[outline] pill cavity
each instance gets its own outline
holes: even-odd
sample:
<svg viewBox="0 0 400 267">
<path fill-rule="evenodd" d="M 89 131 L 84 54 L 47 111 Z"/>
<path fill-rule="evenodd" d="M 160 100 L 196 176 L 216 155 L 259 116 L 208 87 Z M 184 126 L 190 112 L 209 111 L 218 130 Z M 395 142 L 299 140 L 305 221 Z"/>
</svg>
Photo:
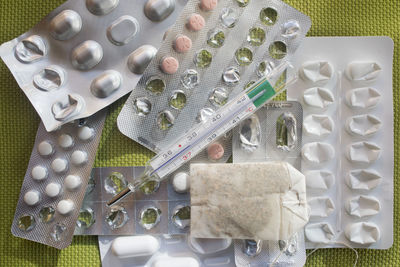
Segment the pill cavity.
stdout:
<svg viewBox="0 0 400 267">
<path fill-rule="evenodd" d="M 314 189 L 323 190 L 327 190 L 333 186 L 335 182 L 335 178 L 332 172 L 324 170 L 313 170 L 305 173 L 306 183 L 307 188 Z"/>
<path fill-rule="evenodd" d="M 362 217 L 375 215 L 379 213 L 381 209 L 381 207 L 380 203 L 378 199 L 372 196 L 367 196 L 362 195 L 351 198 L 347 201 L 345 205 L 346 210 L 349 214 L 359 218 L 363 218 Z"/>
<path fill-rule="evenodd" d="M 31 172 L 31 175 L 34 180 L 39 181 L 46 179 L 48 176 L 48 171 L 46 167 L 38 165 L 33 168 Z"/>
<path fill-rule="evenodd" d="M 92 14 L 100 16 L 101 15 L 105 15 L 109 13 L 113 10 L 118 6 L 119 0 L 86 0 L 86 6 L 87 8 Z"/>
<path fill-rule="evenodd" d="M 351 117 L 346 120 L 346 125 L 345 127 L 348 132 L 349 133 L 356 136 L 360 136 L 364 137 L 366 136 L 370 136 L 374 134 L 381 128 L 382 124 L 381 120 L 378 118 L 372 115 L 366 114 L 362 114 L 364 115 L 359 115 Z"/>
<path fill-rule="evenodd" d="M 381 66 L 378 63 L 374 62 L 356 62 L 358 61 L 349 63 L 347 67 L 345 72 L 347 77 L 350 81 L 357 82 L 371 82 L 375 81 L 378 77 L 382 70 Z"/>
<path fill-rule="evenodd" d="M 145 116 L 149 114 L 151 110 L 152 106 L 151 102 L 145 97 L 140 97 L 133 100 L 133 106 L 136 114 L 140 116 Z"/>
<path fill-rule="evenodd" d="M 380 156 L 381 152 L 381 148 L 379 146 L 374 143 L 370 142 L 359 142 L 348 145 L 346 152 L 346 156 L 350 162 L 362 164 L 369 164 L 376 161 Z"/>
<path fill-rule="evenodd" d="M 121 46 L 126 44 L 130 42 L 138 32 L 139 30 L 139 23 L 134 17 L 126 15 L 119 18 L 113 22 L 111 24 L 107 29 L 107 36 L 110 42 L 118 46 Z"/>
<path fill-rule="evenodd" d="M 153 76 L 146 81 L 146 90 L 147 90 L 155 95 L 160 95 L 164 90 L 166 86 L 165 81 L 160 78 L 156 76 Z"/>
<path fill-rule="evenodd" d="M 278 12 L 274 8 L 268 7 L 269 8 L 264 8 L 260 11 L 259 16 L 260 21 L 265 25 L 270 26 L 274 25 L 277 20 L 278 16 Z"/>
<path fill-rule="evenodd" d="M 40 193 L 36 190 L 31 190 L 27 192 L 26 192 L 24 196 L 24 201 L 27 205 L 32 206 L 38 204 L 41 199 L 41 197 Z"/>
<path fill-rule="evenodd" d="M 284 58 L 287 54 L 287 47 L 285 43 L 281 41 L 274 41 L 269 47 L 269 55 L 274 59 L 275 59 L 279 60 Z"/>
<path fill-rule="evenodd" d="M 323 137 L 327 136 L 333 132 L 334 127 L 334 123 L 330 116 L 324 115 L 311 114 L 304 119 L 303 126 L 304 131 L 306 135 L 317 137 Z"/>
<path fill-rule="evenodd" d="M 188 89 L 192 89 L 200 83 L 199 75 L 197 71 L 193 69 L 188 69 L 181 75 L 181 79 L 180 79 L 183 86 Z"/>
<path fill-rule="evenodd" d="M 55 119 L 59 121 L 63 121 L 78 114 L 83 108 L 85 104 L 84 100 L 83 99 L 80 95 L 74 94 L 69 94 L 67 97 L 55 102 L 52 106 L 52 110 L 51 110 Z"/>
<path fill-rule="evenodd" d="M 51 233 L 50 231 L 50 236 L 53 241 L 58 242 L 59 242 L 65 239 L 67 235 L 67 227 L 62 223 L 56 223 L 53 227 Z"/>
<path fill-rule="evenodd" d="M 127 183 L 128 184 L 123 174 L 118 172 L 112 172 L 105 178 L 104 183 L 104 188 L 106 192 L 110 194 L 115 195 L 127 187 Z"/>
<path fill-rule="evenodd" d="M 83 229 L 87 229 L 91 227 L 95 222 L 95 214 L 93 210 L 89 207 L 85 207 L 79 211 L 79 215 L 77 220 L 76 222 L 76 226 L 79 228 Z"/>
<path fill-rule="evenodd" d="M 283 37 L 290 39 L 297 37 L 297 35 L 301 32 L 301 28 L 299 22 L 295 20 L 289 20 L 282 24 L 281 31 L 282 38 Z"/>
<path fill-rule="evenodd" d="M 243 47 L 244 48 L 240 48 L 235 51 L 235 59 L 237 63 L 241 66 L 246 66 L 252 63 L 253 59 L 253 54 L 251 50 L 249 48 Z"/>
<path fill-rule="evenodd" d="M 309 224 L 305 226 L 305 235 L 309 242 L 327 244 L 333 241 L 334 235 L 335 237 L 334 231 L 330 224 L 328 223 L 316 223 L 312 224 Z"/>
<path fill-rule="evenodd" d="M 209 159 L 214 161 L 219 160 L 224 156 L 224 147 L 219 143 L 214 143 L 210 145 L 209 145 L 207 149 L 207 154 Z"/>
<path fill-rule="evenodd" d="M 161 257 L 155 259 L 151 267 L 199 267 L 200 265 L 198 261 L 195 258 L 191 257 Z"/>
<path fill-rule="evenodd" d="M 103 56 L 103 50 L 100 44 L 92 40 L 89 40 L 82 43 L 73 49 L 71 56 L 71 60 L 72 64 L 76 69 L 81 70 L 88 70 L 92 68 L 98 64 L 101 60 Z"/>
<path fill-rule="evenodd" d="M 186 104 L 186 100 L 187 98 L 185 93 L 181 90 L 177 90 L 173 92 L 169 99 L 169 105 L 173 108 L 179 110 L 181 110 Z"/>
<path fill-rule="evenodd" d="M 381 95 L 376 89 L 372 88 L 358 88 L 348 91 L 346 94 L 346 102 L 349 107 L 357 109 L 364 108 L 372 108 L 376 106 L 380 100 L 381 96 Z"/>
<path fill-rule="evenodd" d="M 305 62 L 301 67 L 299 72 L 300 76 L 303 80 L 308 81 L 313 83 L 324 84 L 328 82 L 333 76 L 334 70 L 333 72 L 333 67 L 329 62 L 325 61 L 308 61 L 310 62 Z"/>
<path fill-rule="evenodd" d="M 34 217 L 31 215 L 24 215 L 20 217 L 19 216 L 18 223 L 18 228 L 23 231 L 29 231 L 33 229 L 36 225 L 36 221 Z"/>
<path fill-rule="evenodd" d="M 290 112 L 284 112 L 277 118 L 276 125 L 276 144 L 277 148 L 282 150 L 285 151 L 290 151 L 294 149 L 297 143 L 297 121 L 293 114 Z"/>
<path fill-rule="evenodd" d="M 80 32 L 82 25 L 82 20 L 79 14 L 72 10 L 65 10 L 61 12 L 51 20 L 49 25 L 50 33 L 54 39 L 63 41 L 70 39 Z"/>
<path fill-rule="evenodd" d="M 233 86 L 238 84 L 240 80 L 240 73 L 238 68 L 234 67 L 229 67 L 225 69 L 222 75 L 222 79 L 226 85 Z"/>
<path fill-rule="evenodd" d="M 215 253 L 226 249 L 232 244 L 232 239 L 228 238 L 221 239 L 213 238 L 196 238 L 192 236 L 189 236 L 188 241 L 190 248 L 196 252 L 204 255 L 209 254 Z"/>
<path fill-rule="evenodd" d="M 354 170 L 350 170 L 346 176 L 346 183 L 351 189 L 366 190 L 371 190 L 375 188 L 380 184 L 382 180 L 382 176 L 376 171 L 371 169 L 358 169 Z"/>
<path fill-rule="evenodd" d="M 318 87 L 314 87 L 308 89 L 304 91 L 303 97 L 304 103 L 311 107 L 323 109 L 328 107 L 329 106 L 334 103 L 335 99 L 332 93 L 329 89 Z"/>
<path fill-rule="evenodd" d="M 180 53 L 184 53 L 190 50 L 192 46 L 192 41 L 188 36 L 182 35 L 178 35 L 175 40 L 174 43 L 174 48 L 176 52 Z"/>
<path fill-rule="evenodd" d="M 230 8 L 224 8 L 221 10 L 220 19 L 220 20 L 223 26 L 224 26 L 227 28 L 233 28 L 236 24 L 238 20 L 238 15 L 234 9 Z"/>
<path fill-rule="evenodd" d="M 169 57 L 164 57 L 161 61 L 160 67 L 163 72 L 167 74 L 172 74 L 176 73 L 179 67 L 179 63 L 177 59 L 171 56 L 167 56 Z"/>
<path fill-rule="evenodd" d="M 83 141 L 87 141 L 92 139 L 93 138 L 95 134 L 94 129 L 88 126 L 82 126 L 78 131 L 78 138 Z"/>
<path fill-rule="evenodd" d="M 310 207 L 310 216 L 313 217 L 323 217 L 323 218 L 327 217 L 334 211 L 335 207 L 334 203 L 330 197 L 315 197 L 308 200 L 308 203 Z"/>
<path fill-rule="evenodd" d="M 54 66 L 51 66 L 47 67 L 38 73 L 33 76 L 33 83 L 36 88 L 45 91 L 50 91 L 55 90 L 61 87 L 63 84 L 65 80 L 65 72 L 61 67 L 53 65 Z"/>
<path fill-rule="evenodd" d="M 37 35 L 32 35 L 22 40 L 16 45 L 15 50 L 15 55 L 17 59 L 23 63 L 30 63 L 39 60 L 47 54 L 47 50 L 45 41 L 39 36 Z"/>
<path fill-rule="evenodd" d="M 64 200 L 62 200 L 58 203 L 57 208 L 57 210 L 60 214 L 65 215 L 69 215 L 74 209 L 74 204 L 72 200 L 68 199 Z"/>
<path fill-rule="evenodd" d="M 46 186 L 45 191 L 46 195 L 52 198 L 59 196 L 61 192 L 61 185 L 57 183 L 50 183 Z"/>
<path fill-rule="evenodd" d="M 65 187 L 69 190 L 72 191 L 74 191 L 81 187 L 82 182 L 82 178 L 81 180 L 80 176 L 74 175 L 69 175 L 65 178 L 64 183 Z"/>
<path fill-rule="evenodd" d="M 250 0 L 236 0 L 236 4 L 237 3 L 239 7 L 246 7 L 250 2 Z"/>
<path fill-rule="evenodd" d="M 140 235 L 138 236 L 132 236 L 118 237 L 113 240 L 111 247 L 111 251 L 116 257 L 121 258 L 132 258 L 137 257 L 150 256 L 157 252 L 160 247 L 160 243 L 158 239 L 153 236 L 149 235 Z"/>
<path fill-rule="evenodd" d="M 41 208 L 39 212 L 39 220 L 44 223 L 47 223 L 53 221 L 55 213 L 55 209 L 53 207 L 49 206 L 44 206 L 46 207 Z"/>
<path fill-rule="evenodd" d="M 248 118 L 241 122 L 239 129 L 239 140 L 241 149 L 249 153 L 251 153 L 258 149 L 261 142 L 261 125 L 257 115 L 253 114 Z"/>
<path fill-rule="evenodd" d="M 58 142 L 59 146 L 63 148 L 64 149 L 68 149 L 74 146 L 74 140 L 72 136 L 68 134 L 61 134 L 58 138 Z"/>
<path fill-rule="evenodd" d="M 175 0 L 148 0 L 145 5 L 144 10 L 144 12 L 147 18 L 153 21 L 158 22 L 165 20 L 174 10 L 175 8 Z"/>
<path fill-rule="evenodd" d="M 149 180 L 141 186 L 139 188 L 140 191 L 145 194 L 148 195 L 155 193 L 159 188 L 160 184 L 160 182 L 155 180 Z"/>
<path fill-rule="evenodd" d="M 127 63 L 128 67 L 132 73 L 138 74 L 142 74 L 156 54 L 158 50 L 154 47 L 150 45 L 144 45 L 138 48 L 129 55 Z"/>
<path fill-rule="evenodd" d="M 175 118 L 173 114 L 168 110 L 164 110 L 157 115 L 157 120 L 156 118 L 157 124 L 160 130 L 167 130 L 172 127 L 175 121 Z"/>
<path fill-rule="evenodd" d="M 184 172 L 179 172 L 175 174 L 172 179 L 172 183 L 174 191 L 178 193 L 187 193 L 190 187 L 190 181 L 188 173 Z"/>
<path fill-rule="evenodd" d="M 80 166 L 84 164 L 88 161 L 88 156 L 86 152 L 81 150 L 75 150 L 71 155 L 71 162 L 76 166 Z"/>
<path fill-rule="evenodd" d="M 127 212 L 125 208 L 121 206 L 113 206 L 107 214 L 105 218 L 106 225 L 112 230 L 118 229 L 123 227 L 129 219 L 128 213 Z"/>
<path fill-rule="evenodd" d="M 99 98 L 105 98 L 109 96 L 115 92 L 121 87 L 122 81 L 122 77 L 119 72 L 113 70 L 109 70 L 104 72 L 97 77 L 93 80 L 90 87 L 91 93 L 95 96 Z"/>
<path fill-rule="evenodd" d="M 255 46 L 259 46 L 263 44 L 265 40 L 266 36 L 264 29 L 257 27 L 255 27 L 250 29 L 248 34 L 247 37 L 247 43 L 248 41 L 250 45 Z"/>
<path fill-rule="evenodd" d="M 262 247 L 263 241 L 261 240 L 257 240 L 245 239 L 244 241 L 243 239 L 242 250 L 243 254 L 244 254 L 249 257 L 254 257 L 260 254 Z"/>
<path fill-rule="evenodd" d="M 172 218 L 172 221 L 175 225 L 177 227 L 180 229 L 184 229 L 190 226 L 190 206 L 188 206 L 178 205 L 178 206 L 174 208 L 173 214 L 171 220 Z"/>
<path fill-rule="evenodd" d="M 196 53 L 194 58 L 194 62 L 198 68 L 205 68 L 209 67 L 212 61 L 212 55 L 208 50 L 202 49 Z"/>
<path fill-rule="evenodd" d="M 156 207 L 152 206 L 148 206 L 150 207 L 146 207 L 141 210 L 140 213 L 139 220 L 140 218 L 140 224 L 144 229 L 149 230 L 153 228 L 160 222 L 161 216 L 161 210 Z"/>
<path fill-rule="evenodd" d="M 347 225 L 345 229 L 345 236 L 352 242 L 363 245 L 366 244 L 371 244 L 377 242 L 380 238 L 380 231 L 377 225 L 373 223 L 367 222 L 358 222 L 356 223 L 352 223 Z"/>
<path fill-rule="evenodd" d="M 199 124 L 200 123 L 207 121 L 214 113 L 214 110 L 211 108 L 207 108 L 209 107 L 205 108 L 204 108 L 199 111 L 197 117 L 196 115 L 196 120 Z"/>
<path fill-rule="evenodd" d="M 274 68 L 275 68 L 275 64 L 271 61 L 261 61 L 257 66 L 256 73 L 259 77 L 263 77 L 271 73 Z"/>
<path fill-rule="evenodd" d="M 65 159 L 59 158 L 57 158 L 53 160 L 51 164 L 51 167 L 54 172 L 58 174 L 66 172 L 68 168 L 68 163 Z"/>
<path fill-rule="evenodd" d="M 203 17 L 199 14 L 198 14 L 195 13 L 190 15 L 186 24 L 186 26 L 189 30 L 194 31 L 200 31 L 205 25 L 205 21 Z"/>
<path fill-rule="evenodd" d="M 210 11 L 215 9 L 218 3 L 218 0 L 201 0 L 200 3 L 200 8 L 205 11 Z"/>
<path fill-rule="evenodd" d="M 53 154 L 54 154 L 55 150 L 53 145 L 50 142 L 46 141 L 41 141 L 43 142 L 39 143 L 38 147 L 37 147 L 39 155 L 44 156 L 42 157 L 47 157 Z"/>
<path fill-rule="evenodd" d="M 225 105 L 227 102 L 229 97 L 229 93 L 228 90 L 222 87 L 216 87 L 211 93 L 209 97 L 209 100 L 214 106 L 219 107 Z"/>
<path fill-rule="evenodd" d="M 305 144 L 302 149 L 302 158 L 309 163 L 318 164 L 327 162 L 333 159 L 335 154 L 334 148 L 330 144 L 322 142 L 314 142 L 306 144 Z"/>
<path fill-rule="evenodd" d="M 223 46 L 225 39 L 225 33 L 221 30 L 217 29 L 213 29 L 208 32 L 207 44 L 212 47 L 215 48 L 219 48 Z"/>
</svg>

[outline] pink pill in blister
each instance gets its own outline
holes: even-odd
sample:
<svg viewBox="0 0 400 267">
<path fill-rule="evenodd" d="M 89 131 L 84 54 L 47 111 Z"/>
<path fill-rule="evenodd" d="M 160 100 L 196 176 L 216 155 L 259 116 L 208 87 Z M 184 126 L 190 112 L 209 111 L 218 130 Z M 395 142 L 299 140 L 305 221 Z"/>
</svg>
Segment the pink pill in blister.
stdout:
<svg viewBox="0 0 400 267">
<path fill-rule="evenodd" d="M 215 144 L 211 144 L 207 149 L 208 158 L 211 160 L 217 160 L 221 159 L 224 155 L 224 150 L 223 146 L 219 143 L 213 143 Z"/>
<path fill-rule="evenodd" d="M 186 24 L 188 29 L 192 31 L 198 31 L 202 29 L 205 25 L 205 21 L 204 19 L 201 15 L 194 13 L 189 17 L 187 24 Z"/>
<path fill-rule="evenodd" d="M 205 11 L 209 11 L 213 10 L 217 6 L 218 0 L 201 0 L 200 5 L 201 9 Z"/>
<path fill-rule="evenodd" d="M 179 63 L 177 59 L 171 56 L 167 56 L 169 57 L 164 57 L 161 62 L 161 69 L 164 73 L 168 74 L 172 74 L 176 73 L 179 67 Z"/>
<path fill-rule="evenodd" d="M 192 46 L 192 42 L 190 38 L 184 35 L 180 35 L 176 37 L 174 44 L 174 48 L 176 52 L 182 53 L 186 52 L 190 50 Z"/>
</svg>

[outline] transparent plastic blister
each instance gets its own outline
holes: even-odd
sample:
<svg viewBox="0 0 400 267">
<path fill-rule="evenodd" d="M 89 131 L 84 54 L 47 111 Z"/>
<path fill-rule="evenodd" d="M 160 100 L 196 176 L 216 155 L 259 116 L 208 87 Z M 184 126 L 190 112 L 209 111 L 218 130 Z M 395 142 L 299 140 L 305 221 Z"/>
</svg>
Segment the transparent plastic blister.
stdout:
<svg viewBox="0 0 400 267">
<path fill-rule="evenodd" d="M 310 18 L 278 0 L 268 1 L 242 1 L 220 0 L 210 8 L 204 8 L 203 1 L 193 0 L 188 3 L 175 24 L 169 31 L 162 46 L 127 101 L 118 118 L 118 127 L 122 133 L 153 151 L 158 152 L 168 147 L 189 128 L 212 115 L 214 111 L 241 92 L 251 79 L 257 80 L 293 54 L 310 27 Z M 260 76 L 254 74 L 257 69 Z"/>
<path fill-rule="evenodd" d="M 22 187 L 11 230 L 13 235 L 61 249 L 66 247 L 71 243 L 76 222 L 79 215 L 79 209 L 82 204 L 95 157 L 105 119 L 106 111 L 102 111 L 86 119 L 81 119 L 67 124 L 53 132 L 47 132 L 41 122 L 37 134 L 36 139 Z"/>
<path fill-rule="evenodd" d="M 307 180 L 307 196 L 314 214 L 305 228 L 306 244 L 307 248 L 324 247 L 344 247 L 343 242 L 351 247 L 381 249 L 389 249 L 393 244 L 393 122 L 392 75 L 393 41 L 387 37 L 313 37 L 305 39 L 293 61 L 296 70 L 300 72 L 301 79 L 288 88 L 288 99 L 302 101 L 304 110 L 302 170 Z M 310 93 L 310 88 L 325 88 L 318 94 Z M 309 103 L 319 103 L 313 106 Z M 321 157 L 327 161 L 321 162 Z"/>
<path fill-rule="evenodd" d="M 126 267 L 130 266 L 151 267 L 161 266 L 180 267 L 235 267 L 234 250 L 232 240 L 228 239 L 196 239 L 184 234 L 178 235 L 144 235 L 117 237 L 105 236 L 99 236 L 99 244 L 102 266 L 107 267 L 111 266 L 116 267 Z"/>
<path fill-rule="evenodd" d="M 108 0 L 69 0 L 54 10 L 28 32 L 0 46 L 0 55 L 10 70 L 19 85 L 33 105 L 44 123 L 46 130 L 51 131 L 68 122 L 77 119 L 87 117 L 104 108 L 132 90 L 156 52 L 162 41 L 164 32 L 172 25 L 188 0 L 138 0 L 130 1 Z"/>
</svg>

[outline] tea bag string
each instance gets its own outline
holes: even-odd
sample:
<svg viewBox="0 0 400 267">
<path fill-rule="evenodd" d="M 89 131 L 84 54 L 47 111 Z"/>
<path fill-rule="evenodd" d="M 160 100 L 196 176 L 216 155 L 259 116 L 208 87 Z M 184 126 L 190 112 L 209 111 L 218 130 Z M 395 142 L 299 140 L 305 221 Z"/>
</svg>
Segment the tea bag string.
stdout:
<svg viewBox="0 0 400 267">
<path fill-rule="evenodd" d="M 344 242 L 337 241 L 333 241 L 328 243 L 329 244 L 338 244 L 343 245 L 348 248 L 352 250 L 355 253 L 356 257 L 355 261 L 353 265 L 353 267 L 356 267 L 358 260 L 359 257 L 358 254 L 357 250 L 350 245 Z M 309 258 L 313 253 L 322 248 L 322 246 L 317 247 L 313 249 L 310 253 L 306 255 L 306 258 Z M 320 245 L 322 245 L 321 243 Z"/>
</svg>

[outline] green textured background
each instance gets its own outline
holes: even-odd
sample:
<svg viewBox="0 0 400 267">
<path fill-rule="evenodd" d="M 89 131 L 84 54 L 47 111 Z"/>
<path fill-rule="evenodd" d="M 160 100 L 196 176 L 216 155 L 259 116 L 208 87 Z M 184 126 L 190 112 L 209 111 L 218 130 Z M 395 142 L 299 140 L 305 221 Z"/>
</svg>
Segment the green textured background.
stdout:
<svg viewBox="0 0 400 267">
<path fill-rule="evenodd" d="M 61 251 L 49 247 L 13 237 L 10 230 L 19 193 L 36 134 L 39 118 L 28 100 L 19 88 L 5 65 L 0 62 L 0 101 L 1 105 L 0 122 L 0 198 L 1 211 L 0 218 L 0 266 L 100 266 L 100 259 L 96 237 L 75 237 L 71 246 Z M 398 163 L 400 134 L 397 129 L 400 123 L 399 97 L 400 67 L 399 43 L 400 39 L 400 0 L 285 0 L 288 3 L 311 17 L 313 24 L 309 36 L 342 36 L 385 35 L 390 36 L 395 42 L 393 89 L 394 101 L 395 153 L 395 168 L 394 172 L 395 186 L 394 244 L 390 250 L 383 251 L 375 250 L 359 250 L 359 266 L 400 266 L 400 235 L 399 176 L 400 167 Z M 126 97 L 111 106 L 103 133 L 95 164 L 97 166 L 114 166 L 143 165 L 152 155 L 149 151 L 120 134 L 116 126 L 116 119 Z M 63 2 L 62 0 L 0 0 L 0 43 L 13 39 L 31 28 L 44 16 Z M 355 256 L 350 249 L 324 249 L 314 253 L 307 262 L 307 266 L 352 266 Z"/>
</svg>

